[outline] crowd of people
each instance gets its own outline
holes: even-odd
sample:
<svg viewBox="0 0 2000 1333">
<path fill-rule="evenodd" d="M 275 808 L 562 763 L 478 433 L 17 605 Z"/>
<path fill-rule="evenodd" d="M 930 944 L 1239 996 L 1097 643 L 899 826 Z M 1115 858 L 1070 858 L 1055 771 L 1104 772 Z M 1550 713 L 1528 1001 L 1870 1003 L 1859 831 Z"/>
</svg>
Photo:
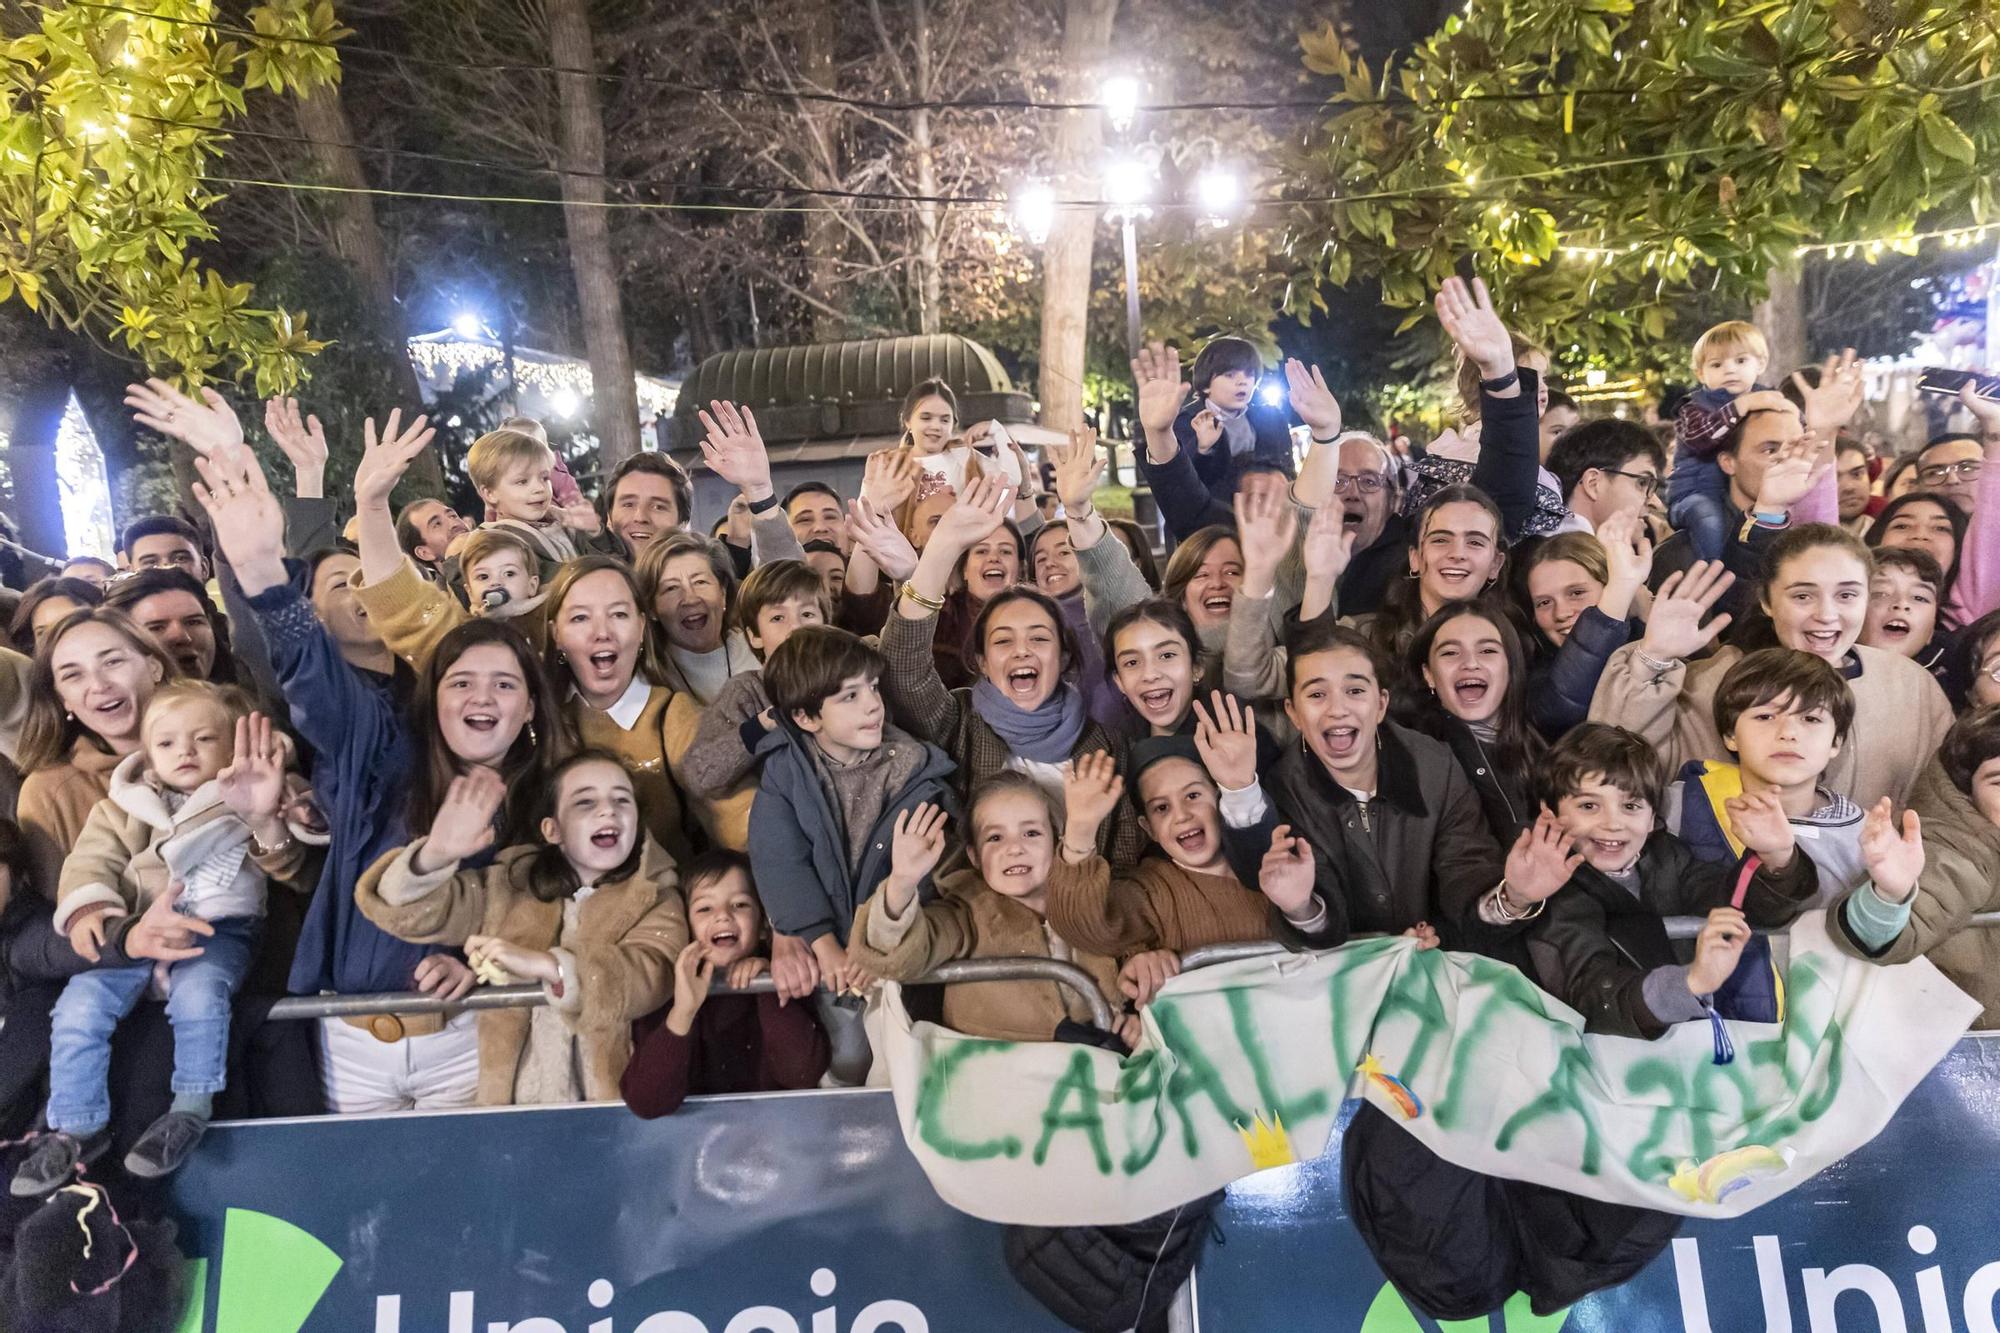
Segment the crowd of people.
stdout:
<svg viewBox="0 0 2000 1333">
<path fill-rule="evenodd" d="M 0 691 L 0 1109 L 14 1196 L 35 1200 L 94 1170 L 158 1180 L 189 1159 L 212 1118 L 622 1099 L 642 1117 L 669 1115 L 690 1095 L 862 1083 L 873 1065 L 861 998 L 878 979 L 914 981 L 956 958 L 1059 958 L 1082 968 L 1119 1020 L 1102 1032 L 1077 996 L 1043 980 L 944 986 L 930 1016 L 974 1036 L 1133 1046 L 1144 1009 L 1194 948 L 1242 940 L 1319 950 L 1379 932 L 1508 961 L 1603 1033 L 1650 1039 L 1683 1022 L 1770 1018 L 1756 931 L 1824 911 L 1841 946 L 1886 964 L 1927 954 L 2000 1021 L 2000 937 L 1967 924 L 2000 893 L 2000 497 L 2000 403 L 1963 396 L 1974 429 L 1883 459 L 1849 432 L 1863 393 L 1853 354 L 1780 375 L 1754 326 L 1731 321 L 1701 338 L 1671 431 L 1580 412 L 1547 382 L 1548 354 L 1507 330 L 1482 285 L 1450 280 L 1435 301 L 1459 360 L 1460 424 L 1413 451 L 1348 428 L 1319 370 L 1286 362 L 1289 412 L 1259 402 L 1260 353 L 1240 338 L 1211 339 L 1189 367 L 1159 344 L 1134 359 L 1138 461 L 1167 540 L 1096 509 L 1107 458 L 1087 431 L 1035 459 L 958 411 L 942 381 L 909 392 L 903 443 L 870 456 L 856 497 L 812 481 L 779 495 L 752 408 L 718 402 L 702 413 L 704 465 L 739 494 L 704 536 L 687 474 L 659 452 L 631 456 L 586 496 L 527 418 L 480 436 L 463 462 L 485 511 L 476 524 L 435 498 L 392 509 L 391 493 L 434 438 L 424 418 L 370 420 L 343 534 L 318 422 L 273 399 L 263 422 L 292 474 L 266 476 L 225 400 L 150 381 L 129 391 L 136 420 L 194 451 L 199 514 L 143 516 L 123 530 L 116 561 L 52 559 L 14 601 Z M 1550 1307 L 1633 1272 L 1672 1235 L 1671 1221 L 1446 1168 L 1385 1118 L 1364 1111 L 1347 1136 L 1348 1174 L 1513 1216 L 1519 1283 Z M 276 997 L 418 991 L 441 1011 L 269 1022 Z M 1440 1318 L 1471 1309 L 1445 1254 L 1377 1251 L 1398 1286 Z M 451 1007 L 478 984 L 539 983 L 544 1005 L 473 1012 Z M 1706 917 L 1691 947 L 1670 940 L 1664 917 Z"/>
</svg>

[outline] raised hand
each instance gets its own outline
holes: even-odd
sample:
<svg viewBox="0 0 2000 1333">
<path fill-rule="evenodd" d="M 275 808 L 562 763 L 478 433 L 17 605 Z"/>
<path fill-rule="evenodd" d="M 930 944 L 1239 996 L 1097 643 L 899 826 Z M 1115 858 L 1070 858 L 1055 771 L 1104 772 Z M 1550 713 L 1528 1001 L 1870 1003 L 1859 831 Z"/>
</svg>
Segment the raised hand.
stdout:
<svg viewBox="0 0 2000 1333">
<path fill-rule="evenodd" d="M 1284 365 L 1289 400 L 1293 409 L 1310 430 L 1315 439 L 1331 439 L 1341 429 L 1342 413 L 1337 400 L 1329 388 L 1318 366 L 1308 367 L 1296 358 L 1290 358 Z"/>
<path fill-rule="evenodd" d="M 923 802 L 913 808 L 898 813 L 894 823 L 892 846 L 891 878 L 910 894 L 914 894 L 926 876 L 935 869 L 945 849 L 946 810 L 929 802 Z"/>
<path fill-rule="evenodd" d="M 902 448 L 877 450 L 866 457 L 859 496 L 878 513 L 891 514 L 914 494 L 922 471 L 913 450 Z"/>
<path fill-rule="evenodd" d="M 1640 514 L 1633 511 L 1622 511 L 1613 514 L 1598 524 L 1596 535 L 1606 554 L 1608 569 L 1607 587 L 1618 586 L 1631 592 L 1644 585 L 1650 576 L 1654 553 L 1653 544 Z"/>
<path fill-rule="evenodd" d="M 265 426 L 268 433 L 294 467 L 296 493 L 303 498 L 315 498 L 323 495 L 324 473 L 329 451 L 321 423 L 316 415 L 306 416 L 302 422 L 297 400 L 279 395 L 266 401 L 265 408 Z"/>
<path fill-rule="evenodd" d="M 850 522 L 849 531 L 855 544 L 867 553 L 881 570 L 893 580 L 907 580 L 915 570 L 919 557 L 908 538 L 883 510 L 865 497 L 849 503 Z"/>
<path fill-rule="evenodd" d="M 506 782 L 490 768 L 474 767 L 470 772 L 453 777 L 413 867 L 420 873 L 427 873 L 472 856 L 491 846 L 495 839 L 494 820 L 506 796 Z"/>
<path fill-rule="evenodd" d="M 714 975 L 714 965 L 708 954 L 706 945 L 699 941 L 691 941 L 676 957 L 671 1006 L 665 1023 L 678 1036 L 686 1036 L 691 1030 L 695 1017 L 711 991 Z"/>
<path fill-rule="evenodd" d="M 1204 407 L 1191 418 L 1191 425 L 1195 436 L 1198 453 L 1208 454 L 1221 439 L 1223 434 L 1223 426 L 1220 419 L 1212 409 Z"/>
<path fill-rule="evenodd" d="M 556 511 L 564 527 L 588 535 L 595 535 L 603 531 L 603 523 L 593 504 L 587 499 L 580 497 L 569 505 L 557 507 Z"/>
<path fill-rule="evenodd" d="M 1584 860 L 1583 855 L 1571 851 L 1572 841 L 1552 812 L 1544 807 L 1535 824 L 1522 831 L 1509 853 L 1504 866 L 1504 891 L 1511 903 L 1525 907 L 1545 900 L 1564 887 Z"/>
<path fill-rule="evenodd" d="M 1725 810 L 1736 838 L 1758 855 L 1771 870 L 1784 870 L 1790 863 L 1795 851 L 1794 831 L 1777 796 L 1771 792 L 1745 793 L 1725 801 Z"/>
<path fill-rule="evenodd" d="M 1296 509 L 1287 494 L 1269 489 L 1247 490 L 1239 489 L 1233 498 L 1239 544 L 1243 555 L 1244 575 L 1241 592 L 1245 597 L 1262 598 L 1272 592 L 1277 568 L 1290 549 L 1297 531 Z"/>
<path fill-rule="evenodd" d="M 1313 849 L 1305 839 L 1292 836 L 1291 825 L 1281 825 L 1273 830 L 1271 844 L 1259 868 L 1259 890 L 1289 919 L 1310 918 L 1312 914 L 1316 874 Z"/>
<path fill-rule="evenodd" d="M 402 425 L 400 409 L 392 409 L 379 434 L 373 417 L 364 420 L 363 456 L 356 470 L 353 482 L 357 505 L 361 507 L 387 506 L 392 491 L 416 457 L 429 446 L 436 434 L 425 415 L 418 415 L 406 427 Z"/>
<path fill-rule="evenodd" d="M 712 471 L 737 488 L 753 504 L 774 495 L 768 453 L 751 410 L 723 401 L 711 401 L 709 409 L 697 413 L 707 435 L 701 443 L 703 458 Z"/>
<path fill-rule="evenodd" d="M 1069 433 L 1069 444 L 1054 448 L 1055 490 L 1066 515 L 1073 518 L 1086 517 L 1092 510 L 1093 498 L 1105 470 L 1105 457 L 1098 447 L 1096 432 L 1086 427 Z"/>
<path fill-rule="evenodd" d="M 1110 754 L 1098 751 L 1078 757 L 1064 768 L 1063 785 L 1066 817 L 1064 843 L 1093 846 L 1096 830 L 1113 814 L 1126 786 Z"/>
<path fill-rule="evenodd" d="M 2000 401 L 1983 397 L 1975 392 L 1975 383 L 1968 381 L 1961 389 L 1958 395 L 1958 402 L 1969 411 L 1979 423 L 1983 440 L 1987 444 L 2000 443 Z"/>
<path fill-rule="evenodd" d="M 1495 310 L 1485 283 L 1476 277 L 1470 285 L 1455 276 L 1445 280 L 1435 297 L 1435 307 L 1440 323 L 1468 362 L 1476 366 L 1482 379 L 1499 379 L 1515 368 L 1512 341 L 1507 329 Z"/>
<path fill-rule="evenodd" d="M 1667 576 L 1656 596 L 1639 651 L 1656 660 L 1686 660 L 1714 641 L 1733 619 L 1725 613 L 1704 624 L 1703 619 L 1736 580 L 1719 562 L 1696 562 L 1688 570 Z"/>
<path fill-rule="evenodd" d="M 1793 372 L 1792 383 L 1802 399 L 1804 424 L 1808 430 L 1830 435 L 1851 422 L 1864 400 L 1863 368 L 1853 348 L 1846 348 L 1839 356 L 1829 355 L 1822 364 L 1818 385 L 1809 384 L 1803 372 Z"/>
<path fill-rule="evenodd" d="M 1779 447 L 1766 469 L 1757 495 L 1752 498 L 1754 511 L 1767 514 L 1788 510 L 1806 496 L 1831 469 L 1834 463 L 1831 455 L 1821 457 L 1824 452 L 1810 437 L 1801 437 Z"/>
<path fill-rule="evenodd" d="M 218 793 L 226 805 L 253 830 L 275 819 L 283 802 L 286 752 L 268 716 L 254 712 L 237 720 L 232 762 L 217 774 Z"/>
<path fill-rule="evenodd" d="M 1164 433 L 1170 437 L 1175 419 L 1191 392 L 1190 385 L 1181 378 L 1180 358 L 1176 349 L 1157 342 L 1141 349 L 1130 363 L 1137 389 L 1136 410 L 1142 426 L 1149 435 Z"/>
<path fill-rule="evenodd" d="M 253 595 L 285 581 L 283 509 L 269 488 L 260 466 L 250 449 L 238 447 L 195 456 L 195 467 L 201 479 L 193 485 L 193 494 L 208 516 L 218 545 L 234 569 L 245 592 Z"/>
<path fill-rule="evenodd" d="M 1141 1007 L 1150 1004 L 1161 988 L 1181 971 L 1180 957 L 1174 951 L 1159 949 L 1135 954 L 1126 960 L 1119 972 L 1119 989 L 1134 1004 Z"/>
<path fill-rule="evenodd" d="M 198 455 L 210 455 L 239 448 L 245 442 L 241 425 L 226 401 L 213 388 L 201 387 L 201 401 L 194 400 L 164 380 L 153 378 L 142 384 L 128 384 L 124 402 L 133 410 L 135 420 L 157 432 L 183 441 Z"/>
<path fill-rule="evenodd" d="M 981 476 L 968 479 L 953 505 L 940 520 L 933 531 L 925 549 L 940 549 L 950 554 L 955 565 L 958 557 L 998 529 L 1006 519 L 1012 502 L 1012 488 L 1005 480 Z"/>
<path fill-rule="evenodd" d="M 1728 906 L 1712 909 L 1695 943 L 1695 961 L 1687 968 L 1687 982 L 1690 992 L 1697 996 L 1709 996 L 1725 984 L 1734 972 L 1752 932 L 1745 916 L 1740 910 Z"/>
<path fill-rule="evenodd" d="M 1316 509 L 1307 527 L 1301 550 L 1304 571 L 1309 579 L 1316 579 L 1328 584 L 1337 584 L 1351 561 L 1359 533 L 1345 525 L 1343 507 L 1337 503 L 1327 503 Z"/>
<path fill-rule="evenodd" d="M 1192 704 L 1196 725 L 1194 737 L 1197 750 L 1211 779 L 1223 790 L 1241 790 L 1257 782 L 1257 739 L 1254 712 L 1231 696 L 1215 690 L 1207 707 L 1197 697 Z"/>
<path fill-rule="evenodd" d="M 1891 800 L 1885 796 L 1865 816 L 1860 843 L 1862 855 L 1875 889 L 1880 896 L 1891 902 L 1906 902 L 1914 891 L 1926 864 L 1920 817 L 1914 810 L 1906 810 L 1900 832 L 1896 827 Z"/>
</svg>

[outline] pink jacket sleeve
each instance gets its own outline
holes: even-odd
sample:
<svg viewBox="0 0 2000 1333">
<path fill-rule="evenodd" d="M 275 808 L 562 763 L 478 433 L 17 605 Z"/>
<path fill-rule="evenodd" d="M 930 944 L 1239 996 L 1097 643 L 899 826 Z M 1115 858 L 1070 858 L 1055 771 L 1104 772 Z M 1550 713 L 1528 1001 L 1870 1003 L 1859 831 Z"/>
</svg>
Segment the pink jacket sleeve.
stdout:
<svg viewBox="0 0 2000 1333">
<path fill-rule="evenodd" d="M 1992 446 L 1987 447 L 1987 464 L 1982 470 L 1974 497 L 1974 520 L 1968 524 L 1964 548 L 1959 554 L 1959 567 L 1949 608 L 1961 628 L 2000 606 L 2000 457 Z M 1988 517 L 1983 522 L 1976 517 L 1983 512 Z"/>
</svg>

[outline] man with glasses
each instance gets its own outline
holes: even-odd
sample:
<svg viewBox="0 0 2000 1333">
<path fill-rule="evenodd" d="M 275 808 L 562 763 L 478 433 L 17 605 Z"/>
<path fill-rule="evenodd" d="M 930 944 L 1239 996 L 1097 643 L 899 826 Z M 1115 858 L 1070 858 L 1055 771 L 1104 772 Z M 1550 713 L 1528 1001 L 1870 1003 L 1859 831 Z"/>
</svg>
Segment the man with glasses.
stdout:
<svg viewBox="0 0 2000 1333">
<path fill-rule="evenodd" d="M 1408 524 L 1396 511 L 1399 488 L 1395 460 L 1389 448 L 1365 432 L 1355 431 L 1339 437 L 1336 448 L 1332 503 L 1340 505 L 1346 530 L 1355 534 L 1353 554 L 1337 585 L 1338 609 L 1341 615 L 1358 615 L 1378 611 L 1391 581 L 1407 570 Z"/>
<path fill-rule="evenodd" d="M 1955 433 L 1935 438 L 1920 452 L 1916 466 L 1917 489 L 1951 498 L 1969 514 L 1974 514 L 1979 480 L 1983 471 L 1985 451 L 1978 435 Z"/>
<path fill-rule="evenodd" d="M 1666 464 L 1664 449 L 1651 431 L 1635 423 L 1608 417 L 1571 428 L 1556 442 L 1545 464 L 1557 479 L 1572 521 L 1565 521 L 1564 529 L 1593 531 L 1614 514 L 1626 512 L 1642 514 L 1653 494 L 1659 489 Z"/>
</svg>

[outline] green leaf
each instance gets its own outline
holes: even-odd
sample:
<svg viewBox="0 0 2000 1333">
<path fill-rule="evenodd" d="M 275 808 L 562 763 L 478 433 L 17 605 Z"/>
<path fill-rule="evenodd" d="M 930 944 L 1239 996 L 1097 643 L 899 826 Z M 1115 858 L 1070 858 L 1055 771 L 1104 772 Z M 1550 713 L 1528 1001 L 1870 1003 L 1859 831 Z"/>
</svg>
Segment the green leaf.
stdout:
<svg viewBox="0 0 2000 1333">
<path fill-rule="evenodd" d="M 1942 156 L 1967 165 L 1973 164 L 1976 157 L 1976 148 L 1972 139 L 1961 129 L 1941 114 L 1924 116 L 1920 121 L 1925 143 Z"/>
</svg>

